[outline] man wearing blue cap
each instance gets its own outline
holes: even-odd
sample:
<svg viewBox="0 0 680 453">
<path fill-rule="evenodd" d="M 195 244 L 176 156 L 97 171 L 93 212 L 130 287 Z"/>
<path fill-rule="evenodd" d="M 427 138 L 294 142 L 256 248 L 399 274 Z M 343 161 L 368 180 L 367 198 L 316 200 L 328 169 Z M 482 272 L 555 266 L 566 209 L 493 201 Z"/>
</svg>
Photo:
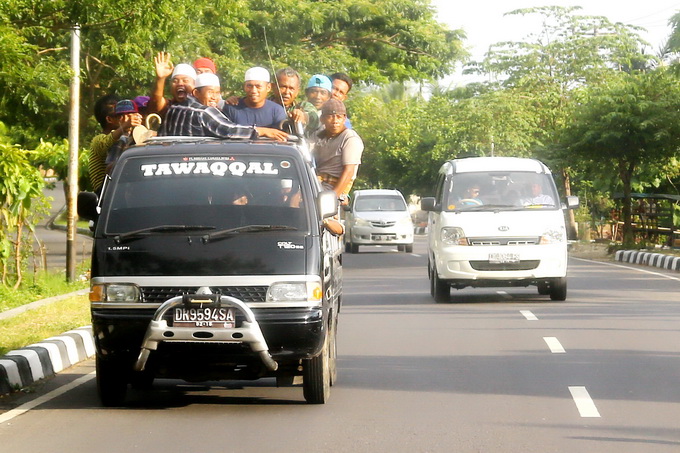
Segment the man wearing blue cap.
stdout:
<svg viewBox="0 0 680 453">
<path fill-rule="evenodd" d="M 320 74 L 315 74 L 309 80 L 305 94 L 308 100 L 317 110 L 319 118 L 321 115 L 321 109 L 324 103 L 330 99 L 333 87 L 331 81 L 327 76 Z"/>
</svg>

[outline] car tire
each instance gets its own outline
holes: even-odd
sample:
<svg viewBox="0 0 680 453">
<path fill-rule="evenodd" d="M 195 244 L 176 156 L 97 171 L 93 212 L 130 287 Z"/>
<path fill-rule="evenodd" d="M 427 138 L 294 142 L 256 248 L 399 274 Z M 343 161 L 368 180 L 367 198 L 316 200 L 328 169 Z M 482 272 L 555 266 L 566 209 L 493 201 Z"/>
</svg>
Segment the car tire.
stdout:
<svg viewBox="0 0 680 453">
<path fill-rule="evenodd" d="M 450 294 L 450 285 L 439 278 L 437 272 L 436 267 L 433 267 L 431 283 L 432 287 L 432 295 L 436 303 L 447 303 L 451 301 Z"/>
<path fill-rule="evenodd" d="M 334 386 L 337 381 L 337 315 L 333 323 L 333 327 L 331 331 L 331 336 L 329 350 L 330 386 Z"/>
<path fill-rule="evenodd" d="M 408 244 L 404 246 L 404 251 L 407 253 L 412 253 L 413 251 L 413 244 Z"/>
<path fill-rule="evenodd" d="M 140 372 L 133 372 L 131 376 L 130 383 L 132 388 L 136 390 L 148 391 L 152 389 L 155 378 L 154 373 L 147 369 Z"/>
<path fill-rule="evenodd" d="M 345 252 L 347 253 L 351 253 L 351 243 L 347 242 L 345 242 Z"/>
<path fill-rule="evenodd" d="M 550 293 L 550 299 L 554 301 L 562 301 L 566 300 L 567 296 L 567 281 L 566 277 L 559 277 L 561 278 L 556 278 L 551 281 L 549 295 Z"/>
<path fill-rule="evenodd" d="M 542 295 L 546 295 L 550 294 L 550 287 L 549 283 L 545 282 L 540 282 L 537 284 L 538 294 Z"/>
<path fill-rule="evenodd" d="M 98 396 L 103 406 L 108 407 L 119 407 L 124 404 L 128 385 L 124 365 L 120 360 L 103 360 L 98 353 L 96 356 L 96 377 Z"/>
<path fill-rule="evenodd" d="M 405 250 L 405 245 L 399 245 L 398 244 L 397 249 L 399 252 L 404 252 Z"/>
<path fill-rule="evenodd" d="M 359 251 L 359 245 L 352 243 L 350 243 L 350 253 L 355 254 L 357 254 Z"/>
<path fill-rule="evenodd" d="M 303 394 L 307 403 L 312 404 L 324 404 L 328 401 L 330 394 L 330 379 L 329 340 L 331 333 L 327 332 L 322 349 L 319 355 L 303 362 Z"/>
</svg>

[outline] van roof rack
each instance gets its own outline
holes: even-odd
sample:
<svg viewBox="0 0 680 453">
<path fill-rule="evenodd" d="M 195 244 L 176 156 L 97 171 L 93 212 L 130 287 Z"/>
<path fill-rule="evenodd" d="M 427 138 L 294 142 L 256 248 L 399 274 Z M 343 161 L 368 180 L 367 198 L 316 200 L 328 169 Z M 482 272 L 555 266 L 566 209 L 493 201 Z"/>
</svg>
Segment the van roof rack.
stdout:
<svg viewBox="0 0 680 453">
<path fill-rule="evenodd" d="M 144 141 L 141 145 L 154 144 L 181 143 L 195 143 L 218 142 L 246 142 L 253 140 L 240 138 L 236 139 L 208 137 L 209 136 L 153 136 Z M 287 143 L 295 146 L 300 152 L 305 160 L 314 166 L 314 161 L 312 156 L 310 147 L 306 139 L 295 135 L 289 134 Z M 255 139 L 258 141 L 268 141 L 272 143 L 280 143 L 265 137 Z"/>
</svg>

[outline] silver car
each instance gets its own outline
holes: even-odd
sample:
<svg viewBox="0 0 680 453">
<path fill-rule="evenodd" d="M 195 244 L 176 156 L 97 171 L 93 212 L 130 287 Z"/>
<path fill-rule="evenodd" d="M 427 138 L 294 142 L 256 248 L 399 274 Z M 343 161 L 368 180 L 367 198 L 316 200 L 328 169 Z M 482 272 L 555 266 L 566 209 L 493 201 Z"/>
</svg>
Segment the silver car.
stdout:
<svg viewBox="0 0 680 453">
<path fill-rule="evenodd" d="M 345 220 L 345 251 L 349 253 L 358 253 L 359 245 L 397 245 L 398 251 L 413 252 L 414 226 L 403 195 L 397 190 L 385 189 L 355 190 L 352 202 L 346 207 Z"/>
</svg>

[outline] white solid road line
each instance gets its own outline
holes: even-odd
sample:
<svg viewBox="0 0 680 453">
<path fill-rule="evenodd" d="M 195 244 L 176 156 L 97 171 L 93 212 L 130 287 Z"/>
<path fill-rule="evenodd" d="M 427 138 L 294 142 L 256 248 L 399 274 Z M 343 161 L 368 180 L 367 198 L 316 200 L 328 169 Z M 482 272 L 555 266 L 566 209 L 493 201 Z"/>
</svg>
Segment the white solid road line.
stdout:
<svg viewBox="0 0 680 453">
<path fill-rule="evenodd" d="M 80 377 L 68 384 L 60 387 L 44 395 L 22 405 L 3 414 L 0 414 L 0 423 L 5 423 L 20 415 L 65 393 L 77 387 L 94 378 L 96 372 L 94 371 L 86 375 Z"/>
<path fill-rule="evenodd" d="M 617 264 L 599 261 L 590 260 L 581 258 L 569 258 L 572 259 L 582 261 L 590 263 L 598 264 L 627 269 L 649 274 L 656 276 L 665 278 L 677 281 L 680 281 L 680 278 L 675 276 L 663 274 L 664 273 L 655 272 L 643 269 Z"/>
<path fill-rule="evenodd" d="M 520 312 L 527 320 L 532 321 L 536 321 L 539 319 L 529 310 L 520 310 Z"/>
<path fill-rule="evenodd" d="M 498 294 L 507 299 L 509 299 L 513 297 L 505 291 L 497 291 L 497 295 Z"/>
<path fill-rule="evenodd" d="M 569 389 L 579 412 L 580 416 L 586 418 L 597 418 L 601 417 L 595 405 L 588 392 L 584 386 L 570 386 Z"/>
<path fill-rule="evenodd" d="M 563 347 L 556 337 L 545 337 L 543 338 L 552 353 L 566 353 L 565 349 Z"/>
</svg>

